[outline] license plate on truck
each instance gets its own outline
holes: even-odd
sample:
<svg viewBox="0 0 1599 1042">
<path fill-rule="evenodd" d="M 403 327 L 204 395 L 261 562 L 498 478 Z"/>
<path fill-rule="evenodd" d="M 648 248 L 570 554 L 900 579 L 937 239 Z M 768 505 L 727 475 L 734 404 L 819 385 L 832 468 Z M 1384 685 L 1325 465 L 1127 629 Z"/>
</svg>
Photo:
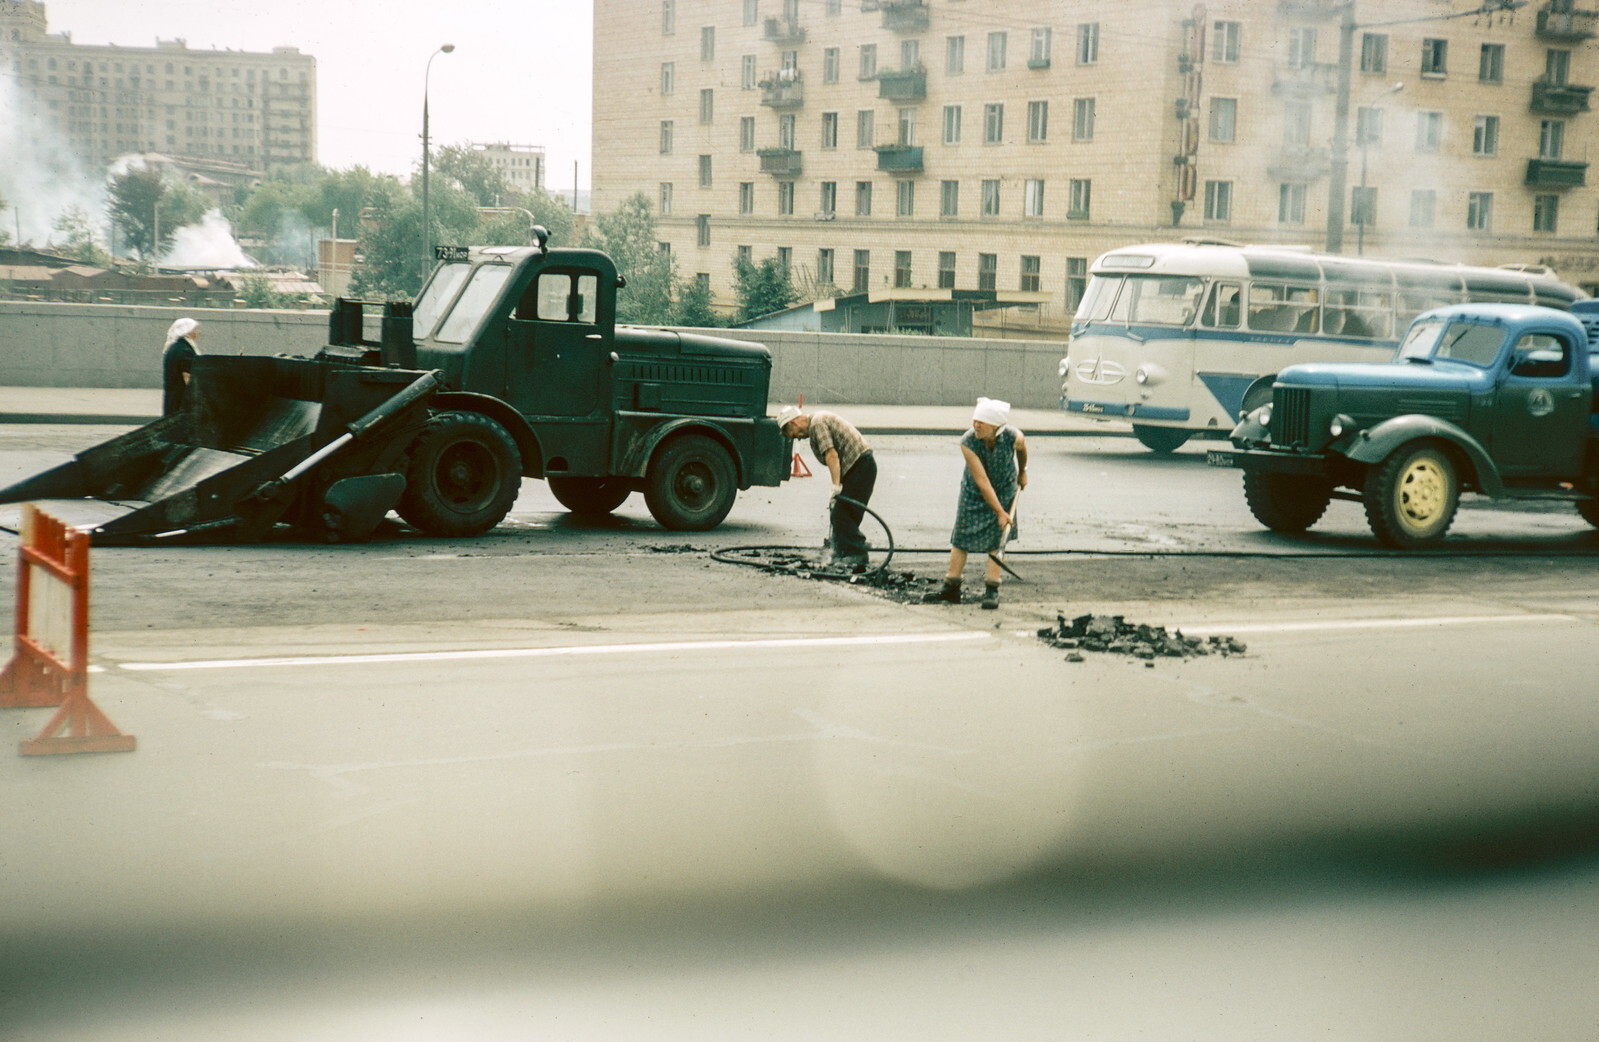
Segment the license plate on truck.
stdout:
<svg viewBox="0 0 1599 1042">
<path fill-rule="evenodd" d="M 1235 465 L 1233 452 L 1229 450 L 1221 450 L 1211 449 L 1206 451 L 1206 462 L 1208 466 L 1225 467 L 1231 467 Z"/>
</svg>

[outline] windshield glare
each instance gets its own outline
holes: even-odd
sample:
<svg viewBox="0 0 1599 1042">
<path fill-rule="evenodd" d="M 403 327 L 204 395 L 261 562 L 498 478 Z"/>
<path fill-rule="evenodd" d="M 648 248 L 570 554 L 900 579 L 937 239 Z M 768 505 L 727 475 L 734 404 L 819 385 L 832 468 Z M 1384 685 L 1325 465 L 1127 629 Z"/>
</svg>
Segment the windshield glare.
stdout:
<svg viewBox="0 0 1599 1042">
<path fill-rule="evenodd" d="M 467 263 L 453 263 L 442 266 L 435 274 L 415 304 L 413 311 L 413 337 L 424 338 L 430 335 L 438 319 L 471 268 Z"/>
<path fill-rule="evenodd" d="M 1500 328 L 1472 323 L 1456 322 L 1446 324 L 1441 321 L 1427 321 L 1414 326 L 1401 346 L 1399 352 L 1399 358 L 1429 358 L 1455 361 L 1481 368 L 1492 366 L 1504 341 L 1504 332 Z"/>
<path fill-rule="evenodd" d="M 437 333 L 436 340 L 453 343 L 463 343 L 478 325 L 499 294 L 512 269 L 509 265 L 496 264 L 479 267 Z"/>
<path fill-rule="evenodd" d="M 1186 326 L 1192 323 L 1204 284 L 1199 278 L 1179 276 L 1130 276 L 1111 313 L 1112 320 L 1132 324 Z"/>
</svg>

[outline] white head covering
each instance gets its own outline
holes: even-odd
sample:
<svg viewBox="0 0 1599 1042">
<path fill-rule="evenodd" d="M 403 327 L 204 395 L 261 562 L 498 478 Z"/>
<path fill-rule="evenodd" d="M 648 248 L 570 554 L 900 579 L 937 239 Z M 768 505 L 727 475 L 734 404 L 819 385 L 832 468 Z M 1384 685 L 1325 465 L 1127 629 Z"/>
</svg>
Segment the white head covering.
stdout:
<svg viewBox="0 0 1599 1042">
<path fill-rule="evenodd" d="M 971 419 L 1000 427 L 1005 426 L 1009 421 L 1010 403 L 1001 400 L 979 397 Z"/>
<path fill-rule="evenodd" d="M 183 317 L 174 321 L 168 329 L 166 339 L 166 346 L 169 346 L 181 338 L 187 338 L 199 327 L 199 321 L 189 317 Z"/>
<path fill-rule="evenodd" d="M 779 410 L 776 416 L 776 420 L 780 430 L 784 427 L 791 421 L 797 418 L 802 414 L 800 408 L 793 405 L 786 405 Z"/>
</svg>

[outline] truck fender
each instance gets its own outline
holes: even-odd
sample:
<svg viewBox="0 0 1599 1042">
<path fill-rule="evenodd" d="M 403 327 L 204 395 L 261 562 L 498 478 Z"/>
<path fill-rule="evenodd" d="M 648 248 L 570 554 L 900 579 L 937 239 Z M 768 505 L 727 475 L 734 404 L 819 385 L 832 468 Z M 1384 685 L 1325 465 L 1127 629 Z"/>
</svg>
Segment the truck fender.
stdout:
<svg viewBox="0 0 1599 1042">
<path fill-rule="evenodd" d="M 436 394 L 430 403 L 433 412 L 454 411 L 476 412 L 495 420 L 509 433 L 517 445 L 521 457 L 524 477 L 543 478 L 543 458 L 537 435 L 519 411 L 504 401 L 493 396 L 472 392 L 453 391 Z"/>
<path fill-rule="evenodd" d="M 645 476 L 650 462 L 662 444 L 672 437 L 686 433 L 703 434 L 720 443 L 728 452 L 737 471 L 739 488 L 746 488 L 745 463 L 733 439 L 718 425 L 694 418 L 680 418 L 653 426 L 623 447 L 618 472 L 627 476 L 641 478 Z"/>
<path fill-rule="evenodd" d="M 1440 418 L 1419 414 L 1413 414 L 1392 418 L 1334 443 L 1332 448 L 1352 460 L 1369 466 L 1378 464 L 1403 445 L 1421 439 L 1442 441 L 1453 447 L 1467 462 L 1472 473 L 1461 475 L 1466 484 L 1473 484 L 1489 496 L 1503 495 L 1503 482 L 1491 457 L 1475 438 L 1457 425 Z"/>
</svg>

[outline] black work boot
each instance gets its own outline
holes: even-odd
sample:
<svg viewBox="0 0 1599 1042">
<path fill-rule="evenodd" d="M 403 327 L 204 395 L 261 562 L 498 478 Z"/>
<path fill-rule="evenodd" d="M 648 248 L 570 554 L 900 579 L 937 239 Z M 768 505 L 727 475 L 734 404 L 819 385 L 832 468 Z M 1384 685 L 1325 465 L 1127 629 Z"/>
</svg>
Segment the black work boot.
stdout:
<svg viewBox="0 0 1599 1042">
<path fill-rule="evenodd" d="M 993 610 L 999 607 L 999 583 L 991 582 L 986 582 L 984 595 L 981 600 L 981 607 L 986 610 Z"/>
<path fill-rule="evenodd" d="M 923 595 L 922 602 L 927 604 L 940 603 L 959 604 L 962 581 L 960 577 L 950 578 L 946 576 L 942 589 L 935 593 L 928 593 Z"/>
</svg>

